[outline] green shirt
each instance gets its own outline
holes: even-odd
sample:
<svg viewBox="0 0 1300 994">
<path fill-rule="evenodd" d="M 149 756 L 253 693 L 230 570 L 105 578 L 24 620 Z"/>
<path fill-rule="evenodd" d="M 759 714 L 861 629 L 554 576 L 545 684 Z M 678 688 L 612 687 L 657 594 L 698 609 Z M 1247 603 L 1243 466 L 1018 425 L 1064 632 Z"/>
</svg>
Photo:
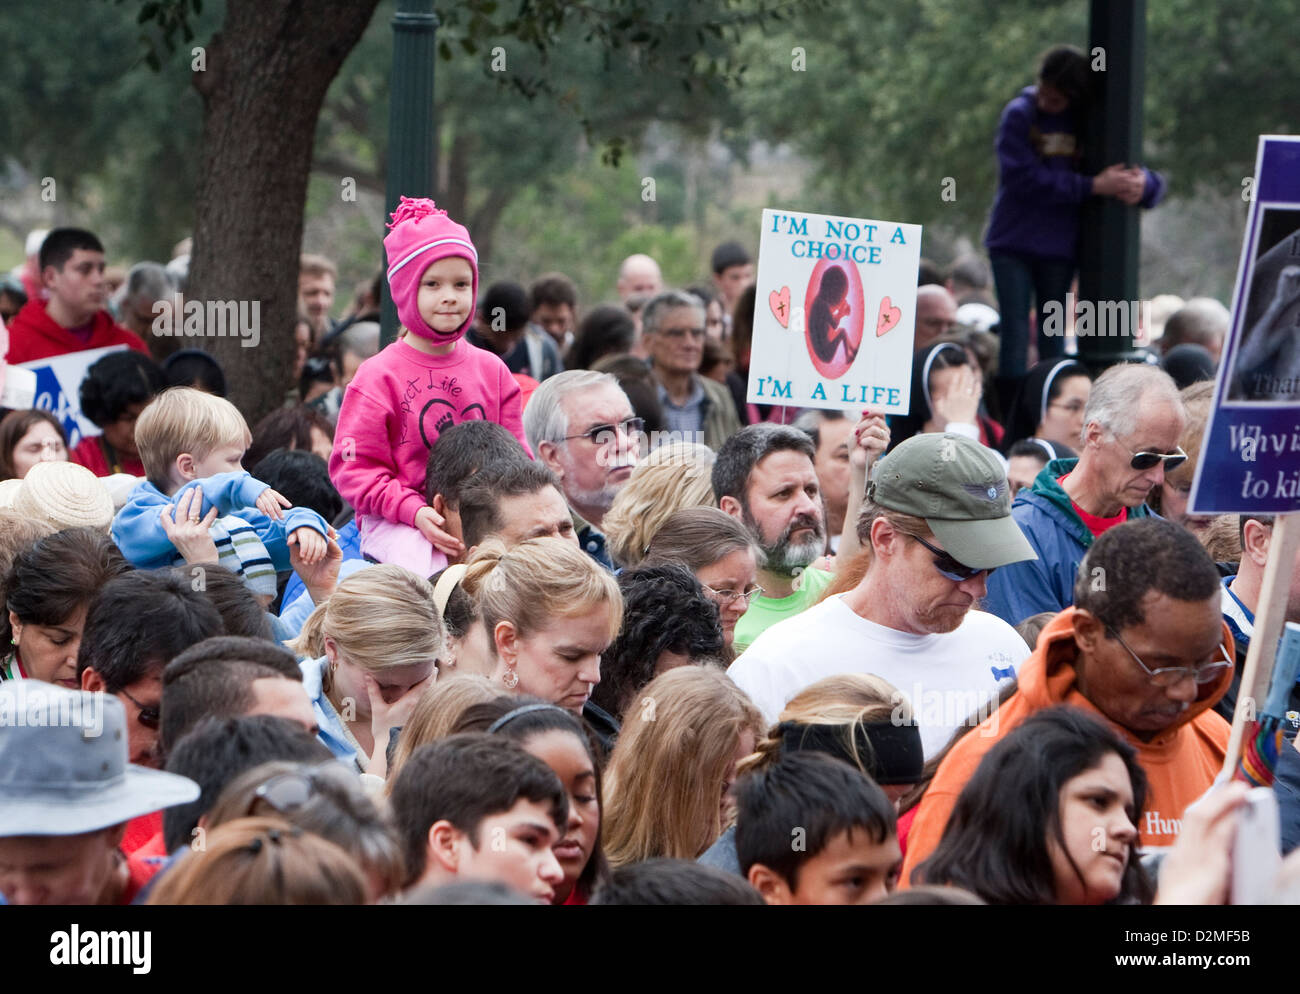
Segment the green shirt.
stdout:
<svg viewBox="0 0 1300 994">
<path fill-rule="evenodd" d="M 736 624 L 733 647 L 737 656 L 750 646 L 768 627 L 802 612 L 816 603 L 833 578 L 832 572 L 809 567 L 800 577 L 798 589 L 788 597 L 777 599 L 761 596 L 755 599 Z"/>
</svg>

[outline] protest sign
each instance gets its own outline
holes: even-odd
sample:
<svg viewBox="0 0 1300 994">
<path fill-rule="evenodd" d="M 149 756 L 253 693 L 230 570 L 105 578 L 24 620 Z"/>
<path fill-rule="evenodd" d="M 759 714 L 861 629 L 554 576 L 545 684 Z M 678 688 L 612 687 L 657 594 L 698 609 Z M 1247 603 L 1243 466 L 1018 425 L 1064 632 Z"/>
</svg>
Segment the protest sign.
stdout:
<svg viewBox="0 0 1300 994">
<path fill-rule="evenodd" d="M 1280 714 L 1270 712 L 1268 702 L 1279 699 L 1294 681 L 1293 671 L 1275 672 L 1278 642 L 1285 620 L 1293 564 L 1300 541 L 1300 523 L 1291 512 L 1300 511 L 1300 136 L 1262 136 L 1259 141 L 1248 219 L 1234 293 L 1231 321 L 1216 380 L 1215 405 L 1205 434 L 1188 505 L 1189 512 L 1202 514 L 1251 513 L 1278 515 L 1270 537 L 1268 554 L 1223 771 L 1259 785 L 1271 785 L 1283 739 Z"/>
<path fill-rule="evenodd" d="M 826 409 L 872 409 L 885 413 L 906 414 L 909 407 L 921 227 L 917 225 L 767 209 L 763 211 L 747 402 Z"/>
<path fill-rule="evenodd" d="M 51 412 L 63 425 L 70 449 L 75 447 L 83 438 L 101 435 L 101 430 L 80 413 L 80 386 L 88 368 L 105 355 L 126 348 L 120 345 L 71 353 L 21 364 L 16 367 L 32 371 L 36 376 L 36 398 L 33 406 Z"/>
<path fill-rule="evenodd" d="M 1239 512 L 1279 513 L 1300 510 L 1300 136 L 1262 136 L 1259 144 L 1253 194 L 1234 294 L 1230 330 L 1223 349 L 1215 392 L 1215 408 L 1206 432 L 1189 501 L 1190 512 L 1208 514 Z"/>
</svg>

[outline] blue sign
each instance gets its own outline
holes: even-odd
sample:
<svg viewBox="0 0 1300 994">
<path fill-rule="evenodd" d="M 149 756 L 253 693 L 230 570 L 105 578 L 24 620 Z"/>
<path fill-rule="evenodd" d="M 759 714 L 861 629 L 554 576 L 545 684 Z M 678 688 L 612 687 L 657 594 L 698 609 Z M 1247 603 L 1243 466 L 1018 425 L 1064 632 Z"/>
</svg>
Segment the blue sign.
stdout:
<svg viewBox="0 0 1300 994">
<path fill-rule="evenodd" d="M 1200 514 L 1239 513 L 1282 513 L 1300 510 L 1300 136 L 1262 136 L 1259 143 L 1251 206 L 1233 300 L 1232 319 L 1216 382 L 1215 407 L 1206 433 L 1189 501 L 1189 512 Z"/>
</svg>

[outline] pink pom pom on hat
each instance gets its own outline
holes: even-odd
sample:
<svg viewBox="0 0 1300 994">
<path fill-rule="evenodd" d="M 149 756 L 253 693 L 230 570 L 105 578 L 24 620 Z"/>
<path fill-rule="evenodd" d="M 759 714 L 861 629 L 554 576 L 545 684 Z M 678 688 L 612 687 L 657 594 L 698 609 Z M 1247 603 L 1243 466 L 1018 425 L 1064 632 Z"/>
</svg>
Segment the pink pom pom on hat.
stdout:
<svg viewBox="0 0 1300 994">
<path fill-rule="evenodd" d="M 478 270 L 476 249 L 466 228 L 454 221 L 430 199 L 402 197 L 394 212 L 384 244 L 388 264 L 387 275 L 391 293 L 402 325 L 414 334 L 441 343 L 452 342 L 462 337 L 472 325 L 477 305 Z M 470 264 L 473 275 L 472 297 L 470 311 L 465 323 L 453 333 L 438 332 L 425 322 L 418 309 L 419 287 L 423 274 L 432 263 L 452 255 L 465 258 Z"/>
</svg>

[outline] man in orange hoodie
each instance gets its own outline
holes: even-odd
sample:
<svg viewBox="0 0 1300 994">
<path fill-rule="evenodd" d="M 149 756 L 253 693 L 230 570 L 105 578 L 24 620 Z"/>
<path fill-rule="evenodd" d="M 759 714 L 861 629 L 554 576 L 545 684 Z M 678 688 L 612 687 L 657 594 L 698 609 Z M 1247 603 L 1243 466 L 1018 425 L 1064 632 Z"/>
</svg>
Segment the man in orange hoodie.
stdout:
<svg viewBox="0 0 1300 994">
<path fill-rule="evenodd" d="M 92 232 L 74 228 L 61 228 L 51 231 L 42 244 L 39 255 L 40 278 L 49 295 L 48 301 L 32 296 L 9 325 L 10 343 L 7 361 L 12 365 L 87 350 L 122 345 L 146 353 L 146 345 L 137 335 L 115 323 L 110 313 L 104 309 L 108 291 L 104 276 L 105 263 L 103 246 Z"/>
<path fill-rule="evenodd" d="M 908 837 L 901 886 L 907 886 L 912 870 L 936 848 L 958 796 L 983 757 L 998 740 L 1033 712 L 1061 704 L 1072 705 L 1104 719 L 1138 751 L 1138 758 L 1149 779 L 1147 802 L 1137 825 L 1144 847 L 1170 847 L 1179 833 L 1184 809 L 1209 788 L 1224 761 L 1231 726 L 1212 709 L 1232 682 L 1232 634 L 1222 619 L 1218 573 L 1212 561 L 1188 531 L 1163 519 L 1142 519 L 1113 527 L 1096 540 L 1080 566 L 1072 606 L 1056 616 L 1040 634 L 1036 651 L 1020 666 L 1017 689 L 998 710 L 951 745 L 919 807 Z"/>
</svg>

